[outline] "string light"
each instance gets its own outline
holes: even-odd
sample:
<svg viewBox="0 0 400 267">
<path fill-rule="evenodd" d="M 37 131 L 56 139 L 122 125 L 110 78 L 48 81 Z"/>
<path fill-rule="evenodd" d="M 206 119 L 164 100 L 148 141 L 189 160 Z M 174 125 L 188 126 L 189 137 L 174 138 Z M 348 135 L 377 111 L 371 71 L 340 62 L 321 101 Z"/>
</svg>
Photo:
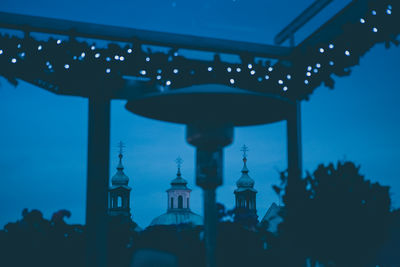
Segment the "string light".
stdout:
<svg viewBox="0 0 400 267">
<path fill-rule="evenodd" d="M 208 71 L 210 72 L 214 69 L 211 67 L 212 66 L 208 67 Z"/>
<path fill-rule="evenodd" d="M 286 76 L 289 81 L 291 79 L 291 75 L 289 74 Z"/>
<path fill-rule="evenodd" d="M 146 75 L 147 71 L 146 73 L 146 70 L 141 70 L 140 73 L 142 75 Z"/>
<path fill-rule="evenodd" d="M 57 43 L 58 45 L 61 44 L 62 41 L 60 40 L 61 39 L 57 40 Z"/>
<path fill-rule="evenodd" d="M 175 74 L 177 74 L 179 72 L 178 69 L 174 69 L 173 72 Z"/>
<path fill-rule="evenodd" d="M 131 54 L 132 53 L 132 49 L 130 47 L 127 51 L 128 54 Z"/>
<path fill-rule="evenodd" d="M 0 50 L 0 55 L 4 54 L 3 53 L 3 50 L 1 48 Z"/>
<path fill-rule="evenodd" d="M 316 65 L 317 68 L 320 68 L 321 66 L 320 62 L 319 64 L 318 62 Z"/>
<path fill-rule="evenodd" d="M 149 62 L 150 61 L 150 57 L 146 57 L 146 62 Z"/>
<path fill-rule="evenodd" d="M 366 22 L 364 18 L 361 18 L 360 21 L 360 23 L 364 24 Z"/>
<path fill-rule="evenodd" d="M 99 58 L 100 57 L 100 53 L 96 53 L 95 56 L 95 58 Z"/>
<path fill-rule="evenodd" d="M 81 54 L 82 59 L 83 58 L 85 57 L 85 53 L 83 51 Z"/>
<path fill-rule="evenodd" d="M 273 67 L 269 67 L 268 70 L 270 72 L 274 71 L 273 70 Z"/>
<path fill-rule="evenodd" d="M 372 12 L 372 16 L 373 14 L 374 16 L 378 13 L 374 10 L 372 10 L 371 14 Z"/>
<path fill-rule="evenodd" d="M 235 80 L 234 79 L 230 79 L 230 84 L 234 84 L 235 82 Z"/>
<path fill-rule="evenodd" d="M 120 56 L 120 61 L 124 61 L 126 59 L 122 56 Z"/>
<path fill-rule="evenodd" d="M 281 86 L 283 84 L 283 80 L 279 80 L 278 82 Z"/>
<path fill-rule="evenodd" d="M 314 69 L 314 73 L 318 73 L 318 69 Z"/>
<path fill-rule="evenodd" d="M 231 67 L 228 67 L 227 70 L 229 73 L 233 70 L 232 69 Z"/>
<path fill-rule="evenodd" d="M 42 45 L 39 45 L 37 49 L 40 51 L 41 49 L 42 51 Z"/>
<path fill-rule="evenodd" d="M 390 15 L 392 14 L 392 11 L 389 9 L 387 9 L 386 12 L 389 16 Z"/>
<path fill-rule="evenodd" d="M 169 86 L 171 85 L 171 81 L 167 80 L 169 81 L 166 81 L 166 85 Z"/>
<path fill-rule="evenodd" d="M 310 67 L 309 65 L 307 68 L 308 71 L 311 71 L 312 69 L 311 65 Z"/>
<path fill-rule="evenodd" d="M 309 78 L 311 76 L 311 72 L 307 72 L 306 74 Z"/>
<path fill-rule="evenodd" d="M 270 78 L 269 75 L 265 75 L 265 79 L 268 80 Z"/>
<path fill-rule="evenodd" d="M 332 62 L 331 60 L 329 63 L 330 66 L 333 66 L 334 64 L 333 60 Z"/>
<path fill-rule="evenodd" d="M 334 48 L 334 45 L 333 44 L 329 44 L 329 48 L 332 49 Z"/>
<path fill-rule="evenodd" d="M 252 64 L 248 64 L 248 68 L 251 69 L 252 69 L 253 65 L 252 67 Z"/>
<path fill-rule="evenodd" d="M 107 68 L 106 71 L 106 73 L 110 73 L 111 72 L 110 68 Z"/>
<path fill-rule="evenodd" d="M 65 64 L 64 67 L 65 69 L 69 69 L 70 67 L 70 65 L 69 64 Z"/>
<path fill-rule="evenodd" d="M 250 74 L 253 75 L 256 73 L 255 70 L 251 70 Z"/>
<path fill-rule="evenodd" d="M 346 50 L 345 53 L 346 56 L 350 56 L 350 51 Z"/>
<path fill-rule="evenodd" d="M 309 81 L 307 79 L 303 82 L 307 85 L 309 84 Z"/>
<path fill-rule="evenodd" d="M 288 89 L 287 85 L 286 87 L 285 85 L 283 88 L 283 92 L 284 90 L 286 92 Z"/>
<path fill-rule="evenodd" d="M 106 61 L 109 61 L 107 62 L 111 61 L 111 58 L 110 57 L 106 57 Z"/>
<path fill-rule="evenodd" d="M 238 72 L 241 72 L 241 68 L 237 67 L 239 68 L 236 68 L 237 73 Z"/>
<path fill-rule="evenodd" d="M 12 58 L 11 61 L 12 63 L 16 63 L 17 62 L 16 58 Z"/>
<path fill-rule="evenodd" d="M 93 44 L 91 47 L 91 50 L 95 50 L 95 46 Z"/>
<path fill-rule="evenodd" d="M 325 50 L 322 48 L 319 49 L 320 53 L 324 53 Z"/>
<path fill-rule="evenodd" d="M 376 33 L 377 31 L 378 33 L 378 29 L 375 27 L 371 30 Z"/>
<path fill-rule="evenodd" d="M 114 58 L 115 60 L 119 60 L 119 56 L 117 55 L 115 55 Z"/>
<path fill-rule="evenodd" d="M 161 75 L 157 75 L 156 78 L 158 80 L 162 79 L 161 78 Z"/>
</svg>

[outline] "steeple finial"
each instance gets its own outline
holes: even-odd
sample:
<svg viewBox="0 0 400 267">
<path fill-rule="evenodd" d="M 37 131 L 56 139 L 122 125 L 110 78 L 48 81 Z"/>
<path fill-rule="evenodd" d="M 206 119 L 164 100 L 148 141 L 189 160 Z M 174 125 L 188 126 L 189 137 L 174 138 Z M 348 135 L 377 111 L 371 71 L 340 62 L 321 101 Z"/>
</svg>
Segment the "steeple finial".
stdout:
<svg viewBox="0 0 400 267">
<path fill-rule="evenodd" d="M 175 161 L 177 165 L 178 170 L 177 173 L 178 176 L 182 176 L 181 175 L 180 169 L 183 162 L 182 158 L 181 158 L 179 155 Z"/>
<path fill-rule="evenodd" d="M 243 174 L 245 172 L 247 173 L 249 171 L 246 164 L 247 160 L 247 152 L 249 151 L 248 147 L 244 144 L 241 149 L 241 150 L 243 153 L 243 161 L 244 165 L 242 169 Z"/>
<path fill-rule="evenodd" d="M 123 170 L 124 168 L 122 164 L 123 152 L 123 148 L 124 150 L 125 146 L 121 140 L 118 144 L 119 150 L 119 163 L 117 169 L 119 170 Z"/>
</svg>

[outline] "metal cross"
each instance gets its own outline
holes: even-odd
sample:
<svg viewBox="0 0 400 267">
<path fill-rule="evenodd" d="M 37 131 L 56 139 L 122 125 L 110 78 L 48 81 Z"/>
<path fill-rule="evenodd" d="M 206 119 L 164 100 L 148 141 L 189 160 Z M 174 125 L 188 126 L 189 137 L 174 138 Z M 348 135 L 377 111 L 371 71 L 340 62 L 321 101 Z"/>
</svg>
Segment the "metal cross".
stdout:
<svg viewBox="0 0 400 267">
<path fill-rule="evenodd" d="M 119 148 L 119 152 L 122 156 L 123 150 L 124 147 L 125 149 L 125 146 L 121 140 L 118 145 Z"/>
<path fill-rule="evenodd" d="M 182 158 L 179 156 L 178 157 L 175 161 L 177 165 L 178 169 L 180 169 L 183 162 Z"/>
<path fill-rule="evenodd" d="M 247 153 L 245 153 L 249 151 L 249 150 L 247 146 L 245 145 L 243 145 L 241 149 L 241 150 L 243 153 L 243 157 L 246 158 L 247 157 Z"/>
</svg>

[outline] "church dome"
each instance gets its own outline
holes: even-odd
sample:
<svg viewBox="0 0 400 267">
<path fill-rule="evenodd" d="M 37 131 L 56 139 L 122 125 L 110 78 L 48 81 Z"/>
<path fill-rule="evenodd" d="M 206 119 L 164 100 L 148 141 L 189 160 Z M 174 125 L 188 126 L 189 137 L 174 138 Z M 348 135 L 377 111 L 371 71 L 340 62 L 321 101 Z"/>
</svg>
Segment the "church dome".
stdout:
<svg viewBox="0 0 400 267">
<path fill-rule="evenodd" d="M 169 211 L 153 219 L 150 225 L 150 226 L 161 225 L 175 225 L 186 224 L 199 225 L 203 225 L 203 220 L 202 216 L 196 214 L 189 210 L 172 210 L 174 211 Z"/>
<path fill-rule="evenodd" d="M 242 149 L 243 153 L 243 167 L 241 171 L 242 174 L 240 178 L 236 181 L 237 188 L 235 191 L 235 192 L 239 192 L 249 190 L 254 192 L 258 192 L 254 188 L 255 181 L 249 176 L 249 170 L 247 166 L 247 156 L 246 152 L 248 151 L 247 147 L 244 145 Z"/>
<path fill-rule="evenodd" d="M 119 163 L 117 167 L 117 173 L 112 177 L 111 181 L 113 186 L 127 186 L 129 181 L 129 180 L 128 176 L 126 176 L 123 170 L 124 170 L 124 168 L 122 164 L 122 155 L 120 152 L 119 157 Z"/>
<path fill-rule="evenodd" d="M 249 171 L 246 164 L 247 160 L 245 157 L 243 159 L 244 165 L 241 171 L 242 173 L 241 177 L 237 180 L 236 184 L 238 188 L 253 188 L 255 183 L 253 179 L 248 175 Z"/>
</svg>

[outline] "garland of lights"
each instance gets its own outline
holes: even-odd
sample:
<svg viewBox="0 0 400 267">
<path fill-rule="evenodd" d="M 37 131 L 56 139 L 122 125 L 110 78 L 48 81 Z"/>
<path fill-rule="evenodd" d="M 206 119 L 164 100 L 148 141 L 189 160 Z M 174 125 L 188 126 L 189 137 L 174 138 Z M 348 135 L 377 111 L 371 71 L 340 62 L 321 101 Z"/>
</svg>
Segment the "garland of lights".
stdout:
<svg viewBox="0 0 400 267">
<path fill-rule="evenodd" d="M 365 54 L 374 44 L 382 42 L 399 44 L 395 38 L 399 33 L 400 17 L 395 11 L 399 4 L 386 1 L 372 1 L 370 8 L 365 16 L 345 25 L 341 34 L 335 36 L 335 40 L 311 46 L 306 41 L 299 45 L 287 61 L 279 61 L 273 65 L 266 58 L 255 62 L 253 58 L 243 58 L 241 64 L 234 64 L 221 61 L 217 54 L 212 61 L 205 61 L 189 59 L 179 55 L 175 49 L 168 53 L 160 52 L 144 51 L 139 42 L 121 47 L 115 44 L 109 44 L 107 48 L 97 48 L 95 44 L 80 42 L 72 38 L 68 40 L 52 39 L 45 41 L 38 41 L 29 36 L 22 38 L 6 35 L 0 36 L 0 74 L 16 85 L 18 77 L 56 92 L 89 96 L 93 90 L 103 90 L 106 94 L 123 85 L 125 76 L 133 76 L 146 83 L 159 85 L 166 90 L 175 90 L 185 87 L 202 84 L 219 84 L 298 99 L 306 98 L 316 88 L 324 82 L 326 86 L 333 88 L 334 82 L 330 75 L 344 76 L 350 74 L 349 67 L 358 64 L 359 57 Z"/>
</svg>

